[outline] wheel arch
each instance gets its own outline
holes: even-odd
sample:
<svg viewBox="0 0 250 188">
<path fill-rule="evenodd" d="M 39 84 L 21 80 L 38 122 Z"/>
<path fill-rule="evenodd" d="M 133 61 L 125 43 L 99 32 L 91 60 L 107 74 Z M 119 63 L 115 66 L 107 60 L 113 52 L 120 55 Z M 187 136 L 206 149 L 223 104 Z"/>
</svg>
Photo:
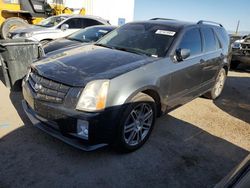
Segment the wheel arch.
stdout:
<svg viewBox="0 0 250 188">
<path fill-rule="evenodd" d="M 153 98 L 156 104 L 157 116 L 159 117 L 162 113 L 161 97 L 159 93 L 158 88 L 154 86 L 146 86 L 148 87 L 144 87 L 139 89 L 135 91 L 126 99 L 125 103 L 127 103 L 131 101 L 131 99 L 140 93 L 143 93 L 148 95 Z"/>
</svg>

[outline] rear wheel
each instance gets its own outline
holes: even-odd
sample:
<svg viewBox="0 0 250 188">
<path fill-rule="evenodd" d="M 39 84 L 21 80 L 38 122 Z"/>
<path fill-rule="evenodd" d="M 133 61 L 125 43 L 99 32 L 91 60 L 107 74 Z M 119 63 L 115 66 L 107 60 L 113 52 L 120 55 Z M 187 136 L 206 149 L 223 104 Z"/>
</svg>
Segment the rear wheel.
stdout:
<svg viewBox="0 0 250 188">
<path fill-rule="evenodd" d="M 146 142 L 150 135 L 154 125 L 156 114 L 156 108 L 154 100 L 149 96 L 145 94 L 141 93 L 140 93 L 131 100 L 131 102 L 125 111 L 120 124 L 118 136 L 118 145 L 117 145 L 119 150 L 125 152 L 130 152 L 135 150 L 139 148 Z"/>
<path fill-rule="evenodd" d="M 13 18 L 9 18 L 5 20 L 2 24 L 0 32 L 2 38 L 5 39 L 9 38 L 9 32 L 10 32 L 15 29 L 20 28 L 28 27 L 28 23 L 24 20 L 20 18 L 16 17 L 11 17 Z"/>
<path fill-rule="evenodd" d="M 218 76 L 217 76 L 215 84 L 211 91 L 210 91 L 204 95 L 206 97 L 210 99 L 214 99 L 213 100 L 219 97 L 221 94 L 224 87 L 225 82 L 226 78 L 226 72 L 224 68 L 222 68 L 219 72 Z"/>
</svg>

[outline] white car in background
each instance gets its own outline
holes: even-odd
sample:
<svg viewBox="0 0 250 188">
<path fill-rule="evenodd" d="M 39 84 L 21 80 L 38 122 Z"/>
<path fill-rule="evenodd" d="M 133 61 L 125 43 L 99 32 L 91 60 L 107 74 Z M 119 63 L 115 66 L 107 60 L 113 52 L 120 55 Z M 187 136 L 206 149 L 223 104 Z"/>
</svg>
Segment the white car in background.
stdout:
<svg viewBox="0 0 250 188">
<path fill-rule="evenodd" d="M 105 20 L 99 17 L 91 16 L 69 15 L 60 15 L 56 16 L 53 16 L 46 19 L 40 22 L 39 24 L 35 25 L 30 25 L 30 27 L 26 28 L 18 29 L 14 30 L 9 33 L 9 38 L 14 39 L 23 38 L 28 39 L 34 41 L 38 41 L 44 44 L 54 39 L 65 37 L 79 30 L 90 26 L 99 25 L 110 25 L 107 20 Z"/>
</svg>

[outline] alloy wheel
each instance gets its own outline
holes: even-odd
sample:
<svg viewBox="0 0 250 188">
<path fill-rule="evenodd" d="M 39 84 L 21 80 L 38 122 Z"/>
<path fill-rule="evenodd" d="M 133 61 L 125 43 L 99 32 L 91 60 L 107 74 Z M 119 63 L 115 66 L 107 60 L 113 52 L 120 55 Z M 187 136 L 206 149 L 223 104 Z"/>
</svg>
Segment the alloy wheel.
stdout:
<svg viewBox="0 0 250 188">
<path fill-rule="evenodd" d="M 135 146 L 141 143 L 146 137 L 149 134 L 151 126 L 152 126 L 154 117 L 153 110 L 150 104 L 146 103 L 140 103 L 131 111 L 125 122 L 124 127 L 123 133 L 124 139 L 126 143 L 127 144 L 131 146 Z"/>
<path fill-rule="evenodd" d="M 225 77 L 225 72 L 223 71 L 221 71 L 218 76 L 217 79 L 214 90 L 214 93 L 216 97 L 220 95 L 223 89 L 225 81 L 226 75 Z"/>
</svg>

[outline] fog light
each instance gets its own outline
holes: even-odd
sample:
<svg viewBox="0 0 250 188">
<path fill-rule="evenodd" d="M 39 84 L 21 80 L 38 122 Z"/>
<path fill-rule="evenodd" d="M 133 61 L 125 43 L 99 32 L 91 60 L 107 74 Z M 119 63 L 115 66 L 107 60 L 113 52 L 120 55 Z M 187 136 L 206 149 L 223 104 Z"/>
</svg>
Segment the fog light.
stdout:
<svg viewBox="0 0 250 188">
<path fill-rule="evenodd" d="M 87 121 L 81 120 L 78 119 L 77 122 L 77 135 L 78 135 L 83 138 L 86 139 L 88 139 L 89 131 L 89 123 Z"/>
</svg>

